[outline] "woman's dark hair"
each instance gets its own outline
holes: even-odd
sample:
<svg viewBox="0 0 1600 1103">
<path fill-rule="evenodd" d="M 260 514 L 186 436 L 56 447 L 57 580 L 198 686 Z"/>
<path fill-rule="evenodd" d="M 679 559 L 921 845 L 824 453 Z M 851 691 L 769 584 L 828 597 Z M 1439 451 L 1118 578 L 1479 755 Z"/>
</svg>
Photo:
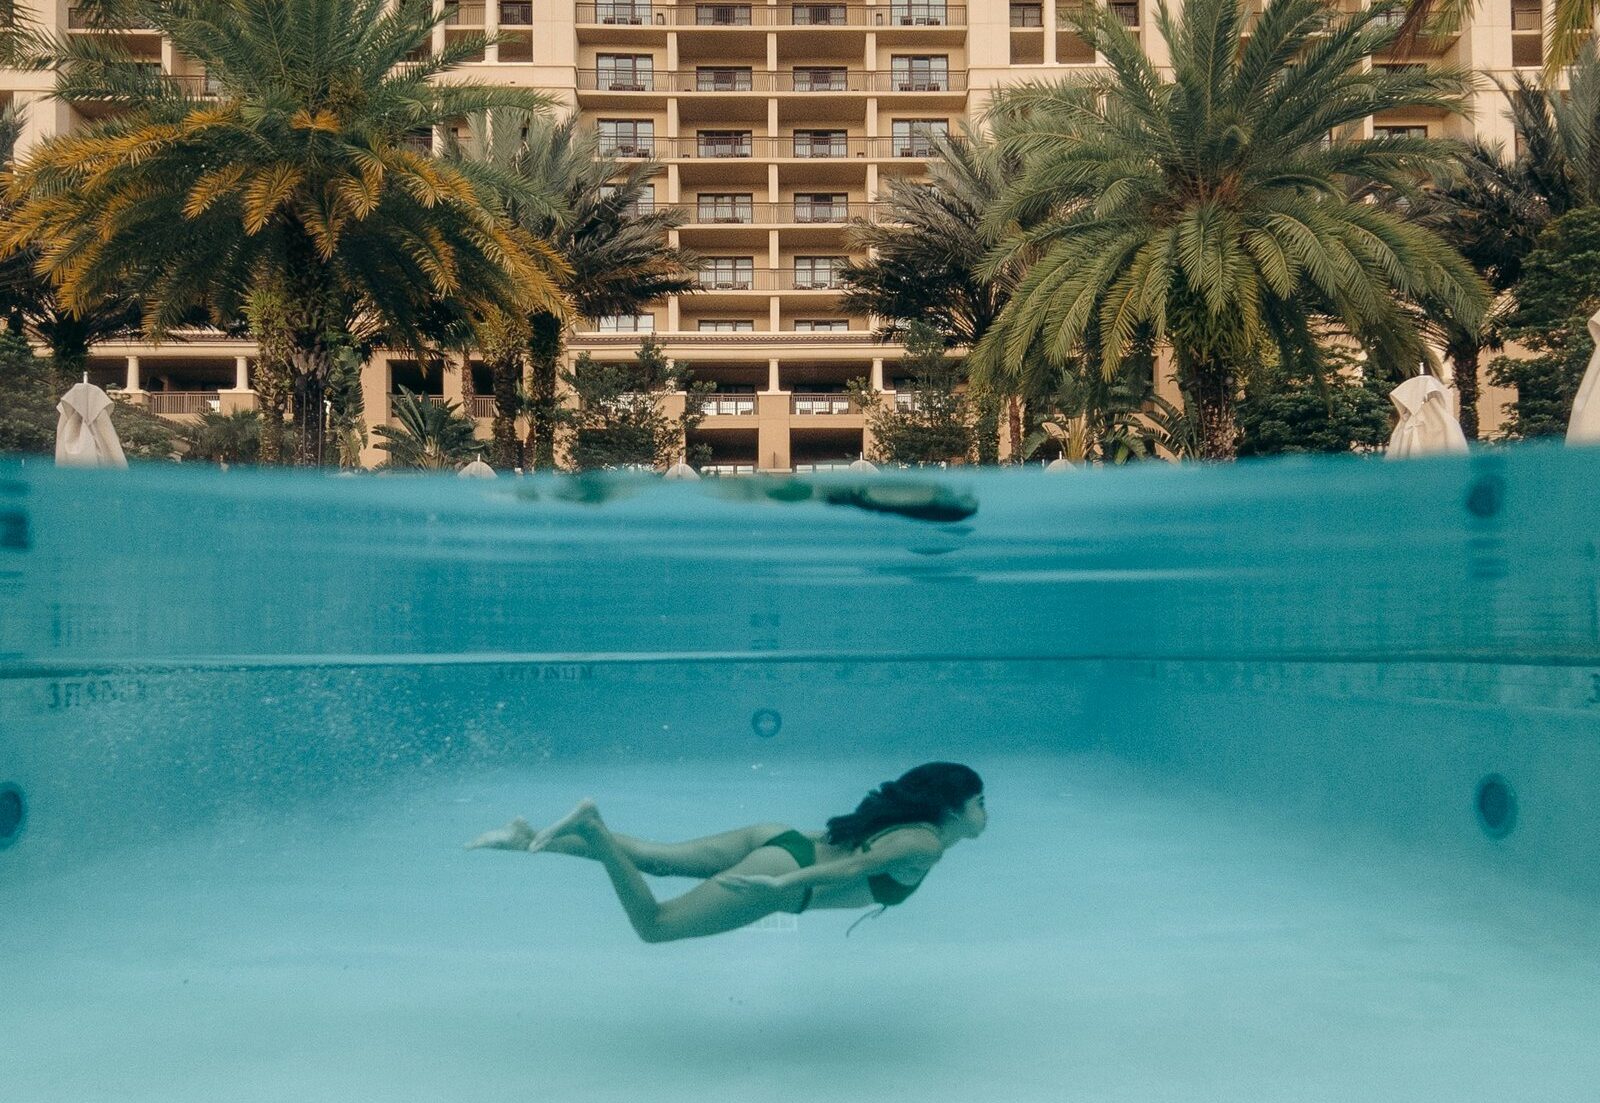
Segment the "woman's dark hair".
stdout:
<svg viewBox="0 0 1600 1103">
<path fill-rule="evenodd" d="M 967 800 L 983 792 L 983 783 L 978 774 L 967 766 L 945 762 L 932 762 L 914 767 L 896 780 L 885 782 L 863 799 L 854 812 L 829 819 L 826 825 L 826 837 L 829 844 L 855 849 L 871 836 L 888 827 L 904 824 L 927 823 L 938 826 L 947 815 L 958 814 Z"/>
</svg>

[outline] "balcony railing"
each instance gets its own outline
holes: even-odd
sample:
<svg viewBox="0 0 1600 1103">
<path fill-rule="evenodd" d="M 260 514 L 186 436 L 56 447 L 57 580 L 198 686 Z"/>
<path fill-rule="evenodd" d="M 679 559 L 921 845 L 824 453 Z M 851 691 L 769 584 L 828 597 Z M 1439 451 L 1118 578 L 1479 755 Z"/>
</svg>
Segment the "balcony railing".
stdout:
<svg viewBox="0 0 1600 1103">
<path fill-rule="evenodd" d="M 703 269 L 697 273 L 697 283 L 702 292 L 837 291 L 845 287 L 842 270 L 816 269 L 799 269 L 742 268 L 734 270 Z"/>
<path fill-rule="evenodd" d="M 829 204 L 792 201 L 788 202 L 754 202 L 734 205 L 720 204 L 685 204 L 675 207 L 687 220 L 686 225 L 705 226 L 726 225 L 804 224 L 841 224 L 856 218 L 872 219 L 876 217 L 878 204 L 856 201 L 840 201 Z"/>
<path fill-rule="evenodd" d="M 492 395 L 472 395 L 470 401 L 471 416 L 476 419 L 492 419 L 496 413 L 496 401 Z"/>
<path fill-rule="evenodd" d="M 635 154 L 666 159 L 693 159 L 802 158 L 899 159 L 903 158 L 926 159 L 932 155 L 931 144 L 919 137 L 895 138 L 869 138 L 853 137 L 821 143 L 811 140 L 796 141 L 792 136 L 775 138 L 754 135 L 725 138 L 690 137 L 672 139 L 657 138 L 649 145 L 654 154 Z"/>
<path fill-rule="evenodd" d="M 863 28 L 925 28 L 964 27 L 967 22 L 967 6 L 937 4 L 897 4 L 873 6 L 821 3 L 789 3 L 769 5 L 764 2 L 660 4 L 620 1 L 575 4 L 578 25 L 714 28 L 724 27 Z M 502 8 L 502 26 L 507 22 Z"/>
<path fill-rule="evenodd" d="M 581 91 L 659 94 L 722 93 L 891 93 L 950 94 L 968 90 L 968 74 L 964 71 L 907 72 L 878 70 L 833 70 L 801 69 L 778 72 L 707 67 L 690 71 L 582 69 L 577 72 L 577 88 Z"/>
<path fill-rule="evenodd" d="M 756 412 L 756 397 L 752 395 L 710 395 L 698 400 L 699 412 L 708 416 L 753 416 Z"/>
<path fill-rule="evenodd" d="M 499 11 L 499 23 L 500 27 L 527 26 L 532 25 L 532 11 L 533 5 L 531 0 L 502 0 Z"/>
<path fill-rule="evenodd" d="M 220 396 L 215 392 L 172 392 L 152 392 L 148 393 L 149 403 L 149 411 L 154 414 L 166 416 L 198 415 L 207 412 L 220 411 Z"/>
<path fill-rule="evenodd" d="M 844 415 L 859 413 L 860 408 L 855 399 L 849 395 L 833 393 L 804 393 L 796 392 L 791 397 L 791 411 L 793 415 L 808 416 L 821 416 Z"/>
</svg>

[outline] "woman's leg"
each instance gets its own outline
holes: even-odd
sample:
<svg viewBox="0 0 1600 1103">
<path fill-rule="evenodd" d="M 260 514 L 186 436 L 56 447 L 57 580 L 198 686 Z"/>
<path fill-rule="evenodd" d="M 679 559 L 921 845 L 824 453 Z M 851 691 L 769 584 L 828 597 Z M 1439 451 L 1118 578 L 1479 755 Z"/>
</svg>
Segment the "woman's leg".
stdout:
<svg viewBox="0 0 1600 1103">
<path fill-rule="evenodd" d="M 605 867 L 628 918 L 642 941 L 654 943 L 718 933 L 742 927 L 778 909 L 784 901 L 768 895 L 732 891 L 710 880 L 664 905 L 656 900 L 639 871 L 608 830 L 592 800 L 584 800 L 559 824 L 560 838 L 576 835 L 588 843 L 593 856 Z M 748 856 L 735 867 L 744 872 L 783 872 L 797 867 L 791 855 L 774 847 L 771 854 Z"/>
<path fill-rule="evenodd" d="M 708 878 L 730 869 L 767 840 L 787 829 L 782 823 L 763 823 L 679 843 L 660 843 L 611 832 L 611 837 L 641 872 L 656 876 Z M 524 819 L 518 818 L 503 827 L 484 833 L 467 847 L 526 850 L 538 835 Z M 539 849 L 585 858 L 598 859 L 590 843 L 579 834 L 569 833 L 546 838 Z"/>
</svg>

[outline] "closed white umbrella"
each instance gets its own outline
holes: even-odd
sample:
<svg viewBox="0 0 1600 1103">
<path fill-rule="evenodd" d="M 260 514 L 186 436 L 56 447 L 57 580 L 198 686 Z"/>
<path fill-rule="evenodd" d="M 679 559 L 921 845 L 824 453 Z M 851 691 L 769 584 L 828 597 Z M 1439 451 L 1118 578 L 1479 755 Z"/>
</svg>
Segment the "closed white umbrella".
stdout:
<svg viewBox="0 0 1600 1103">
<path fill-rule="evenodd" d="M 1078 467 L 1066 458 L 1062 456 L 1049 461 L 1045 466 L 1045 471 L 1058 472 L 1076 471 Z"/>
<path fill-rule="evenodd" d="M 74 385 L 59 401 L 56 449 L 56 465 L 64 467 L 85 467 L 124 468 L 128 466 L 121 444 L 111 420 L 112 401 L 103 390 L 88 383 L 86 376 L 84 381 Z"/>
<path fill-rule="evenodd" d="M 685 461 L 681 460 L 669 467 L 664 474 L 664 478 L 670 480 L 698 480 L 701 476 Z"/>
<path fill-rule="evenodd" d="M 1590 358 L 1575 398 L 1565 442 L 1570 445 L 1583 445 L 1600 443 L 1600 310 L 1588 319 L 1587 328 L 1596 346 Z"/>
<path fill-rule="evenodd" d="M 496 478 L 497 474 L 492 467 L 483 461 L 481 455 L 476 459 L 458 470 L 458 477 L 465 478 L 473 478 L 492 479 Z"/>
<path fill-rule="evenodd" d="M 1386 453 L 1386 459 L 1396 459 L 1430 454 L 1467 453 L 1468 445 L 1459 423 L 1451 412 L 1449 392 L 1438 380 L 1429 375 L 1423 374 L 1407 380 L 1390 392 L 1391 399 L 1401 418 L 1392 434 Z"/>
</svg>

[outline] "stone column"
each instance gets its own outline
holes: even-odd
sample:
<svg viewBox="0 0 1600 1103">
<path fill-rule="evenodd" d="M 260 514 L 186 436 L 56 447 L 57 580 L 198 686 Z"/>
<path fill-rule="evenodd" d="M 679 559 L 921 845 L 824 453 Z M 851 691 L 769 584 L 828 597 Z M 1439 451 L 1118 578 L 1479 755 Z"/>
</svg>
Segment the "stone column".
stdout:
<svg viewBox="0 0 1600 1103">
<path fill-rule="evenodd" d="M 140 374 L 140 358 L 136 355 L 128 355 L 126 359 L 126 382 L 124 390 L 129 393 L 142 393 L 142 384 Z"/>
<path fill-rule="evenodd" d="M 249 375 L 249 361 L 248 356 L 236 356 L 235 362 L 236 376 L 234 389 L 238 391 L 245 391 L 250 390 Z"/>
<path fill-rule="evenodd" d="M 492 39 L 499 32 L 499 0 L 486 0 L 484 20 L 485 24 L 485 34 Z M 485 62 L 493 64 L 499 62 L 499 47 L 497 43 L 491 42 L 485 49 Z"/>
</svg>

